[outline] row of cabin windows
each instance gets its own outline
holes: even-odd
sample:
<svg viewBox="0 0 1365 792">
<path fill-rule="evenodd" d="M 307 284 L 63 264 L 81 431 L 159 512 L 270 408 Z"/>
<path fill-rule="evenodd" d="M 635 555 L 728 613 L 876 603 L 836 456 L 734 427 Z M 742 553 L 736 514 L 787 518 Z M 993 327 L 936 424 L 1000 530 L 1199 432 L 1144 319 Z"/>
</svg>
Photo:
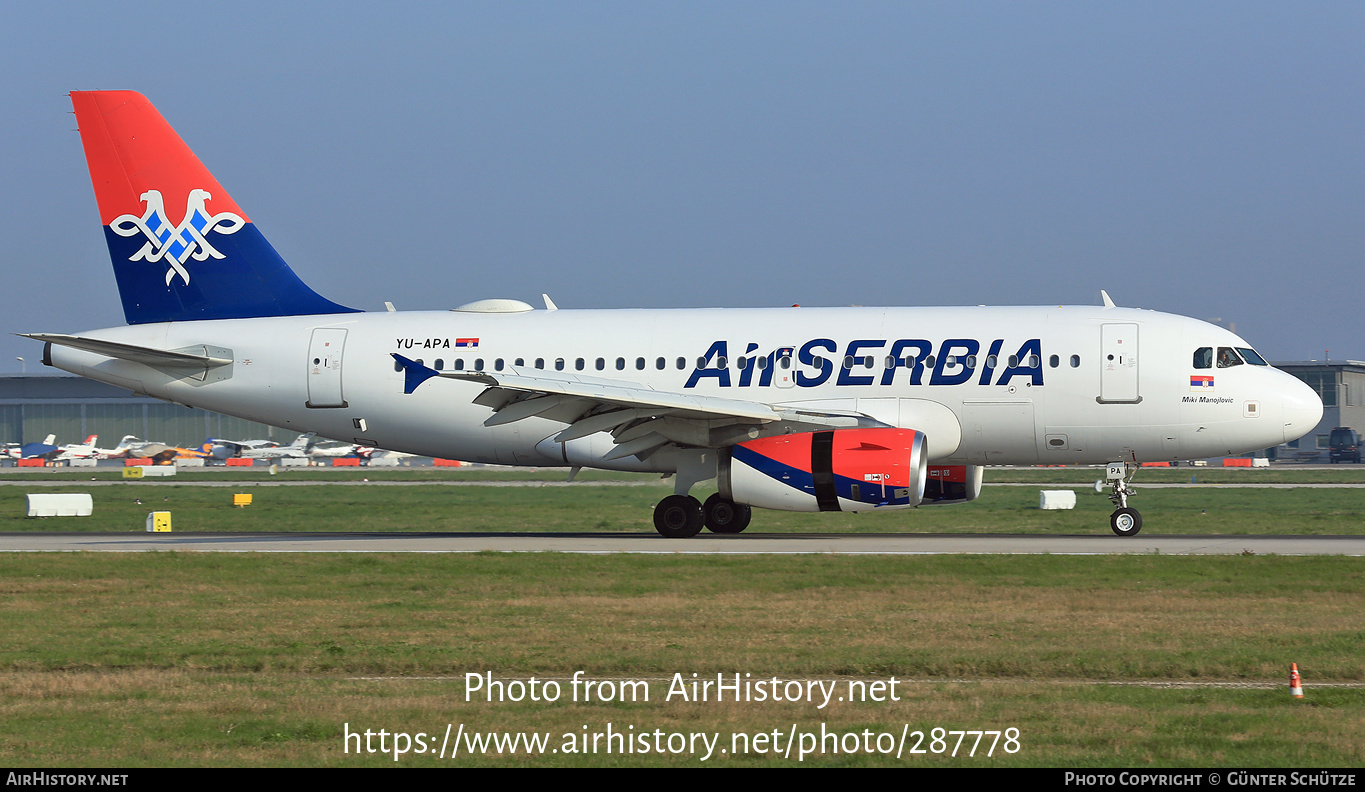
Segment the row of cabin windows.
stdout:
<svg viewBox="0 0 1365 792">
<path fill-rule="evenodd" d="M 913 368 L 918 364 L 931 369 L 938 363 L 934 354 L 921 359 L 911 356 L 900 358 L 886 356 L 883 360 L 884 369 L 893 369 L 898 367 Z M 753 366 L 760 370 L 766 369 L 772 362 L 769 356 L 744 357 L 736 358 L 737 368 L 741 371 Z M 876 356 L 844 356 L 843 369 L 859 367 L 870 369 L 876 366 Z M 977 355 L 958 356 L 949 356 L 944 364 L 949 367 L 961 364 L 969 369 L 976 369 L 978 361 Z M 696 368 L 728 368 L 729 362 L 725 356 L 715 358 L 715 366 L 708 366 L 708 358 L 697 357 Z M 792 356 L 784 355 L 776 358 L 776 366 L 782 369 L 791 369 Z M 451 371 L 465 371 L 465 360 L 457 358 L 451 361 Z M 997 355 L 988 355 L 985 359 L 986 367 L 993 369 L 998 367 L 999 361 Z M 627 359 L 618 356 L 613 364 L 616 371 L 624 371 L 627 367 Z M 583 372 L 587 367 L 586 358 L 576 358 L 573 363 L 574 370 Z M 1026 368 L 1039 368 L 1040 362 L 1038 355 L 1028 355 Z M 564 371 L 568 362 L 563 357 L 553 360 L 553 368 L 557 371 Z M 607 359 L 598 357 L 592 367 L 599 372 L 607 369 Z M 676 370 L 687 370 L 687 358 L 677 357 L 674 363 Z M 647 362 L 642 356 L 634 359 L 634 370 L 645 370 Z M 666 370 L 667 359 L 659 356 L 654 362 L 655 370 Z M 473 360 L 472 371 L 484 371 L 485 361 L 481 358 Z M 446 371 L 446 360 L 439 358 L 434 361 L 433 368 L 438 371 Z M 504 359 L 498 358 L 493 361 L 493 371 L 503 371 L 505 367 Z M 1018 355 L 1010 355 L 1007 359 L 1007 367 L 1017 367 L 1020 362 Z M 1058 355 L 1049 357 L 1049 366 L 1056 369 L 1062 364 Z M 1072 368 L 1078 368 L 1081 363 L 1080 355 L 1071 355 L 1069 363 Z M 534 369 L 546 369 L 546 360 L 538 357 L 534 362 Z M 525 368 L 525 358 L 516 358 L 511 365 L 515 368 Z M 395 371 L 402 371 L 402 366 L 396 360 Z M 824 358 L 816 357 L 817 367 Z M 426 365 L 419 358 L 417 364 Z"/>
</svg>

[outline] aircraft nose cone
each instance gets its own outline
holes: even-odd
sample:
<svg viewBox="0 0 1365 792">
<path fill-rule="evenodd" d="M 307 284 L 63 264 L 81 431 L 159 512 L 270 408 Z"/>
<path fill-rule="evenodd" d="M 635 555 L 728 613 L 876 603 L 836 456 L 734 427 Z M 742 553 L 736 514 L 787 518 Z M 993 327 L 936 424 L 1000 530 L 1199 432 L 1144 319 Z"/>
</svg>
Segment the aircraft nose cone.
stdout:
<svg viewBox="0 0 1365 792">
<path fill-rule="evenodd" d="M 1324 412 L 1323 404 L 1317 393 L 1309 386 L 1296 378 L 1286 377 L 1290 380 L 1282 390 L 1282 399 L 1284 430 L 1284 442 L 1289 442 L 1303 436 L 1315 428 L 1321 420 Z"/>
</svg>

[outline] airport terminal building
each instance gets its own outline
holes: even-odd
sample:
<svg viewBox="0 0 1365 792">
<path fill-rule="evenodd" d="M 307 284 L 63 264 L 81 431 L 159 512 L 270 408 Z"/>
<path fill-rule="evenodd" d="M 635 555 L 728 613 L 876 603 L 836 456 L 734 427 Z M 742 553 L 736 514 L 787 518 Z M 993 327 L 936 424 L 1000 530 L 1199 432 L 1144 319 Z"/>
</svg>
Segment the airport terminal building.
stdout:
<svg viewBox="0 0 1365 792">
<path fill-rule="evenodd" d="M 207 438 L 268 439 L 287 445 L 298 432 L 203 410 L 175 405 L 92 380 L 63 375 L 33 374 L 0 376 L 0 443 L 36 442 L 53 433 L 58 444 L 78 442 L 92 434 L 99 434 L 101 447 L 114 447 L 125 434 L 144 440 L 184 446 L 196 445 Z M 1301 379 L 1315 389 L 1324 402 L 1323 419 L 1313 431 L 1298 440 L 1258 454 L 1286 461 L 1327 461 L 1330 429 L 1344 425 L 1365 434 L 1365 362 L 1348 360 L 1277 362 L 1273 365 Z"/>
<path fill-rule="evenodd" d="M 1326 360 L 1301 362 L 1274 362 L 1272 365 L 1304 381 L 1318 393 L 1324 404 L 1323 418 L 1312 431 L 1300 439 L 1271 450 L 1275 457 L 1282 460 L 1327 461 L 1330 431 L 1336 427 L 1349 427 L 1365 435 L 1365 362 L 1350 360 Z"/>
<path fill-rule="evenodd" d="M 286 444 L 292 441 L 298 433 L 242 419 L 168 403 L 100 382 L 69 376 L 33 374 L 0 376 L 0 443 L 19 443 L 40 441 L 50 434 L 55 435 L 57 444 L 76 443 L 93 434 L 100 435 L 100 447 L 113 448 L 124 435 L 133 435 L 142 440 L 183 446 L 196 445 L 210 437 L 237 439 L 270 439 Z"/>
</svg>

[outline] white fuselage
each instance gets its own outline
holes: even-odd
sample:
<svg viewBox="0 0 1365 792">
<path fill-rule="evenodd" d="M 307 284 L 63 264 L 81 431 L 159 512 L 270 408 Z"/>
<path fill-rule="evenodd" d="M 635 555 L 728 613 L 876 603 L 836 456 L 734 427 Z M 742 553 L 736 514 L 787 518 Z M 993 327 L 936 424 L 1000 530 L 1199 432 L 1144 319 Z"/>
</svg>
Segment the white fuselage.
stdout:
<svg viewBox="0 0 1365 792">
<path fill-rule="evenodd" d="M 1321 416 L 1321 401 L 1305 383 L 1266 365 L 1195 370 L 1192 357 L 1199 347 L 1247 347 L 1246 342 L 1224 329 L 1188 318 L 1153 311 L 1105 307 L 832 308 L 526 311 L 506 314 L 452 311 L 339 314 L 134 325 L 88 332 L 84 336 L 167 350 L 228 349 L 233 365 L 190 376 L 66 347 L 51 348 L 53 366 L 170 401 L 331 438 L 424 455 L 517 465 L 580 465 L 671 472 L 677 464 L 670 452 L 599 462 L 612 447 L 612 436 L 602 432 L 562 444 L 551 440 L 566 424 L 538 416 L 486 428 L 492 409 L 473 403 L 486 386 L 456 379 L 435 379 L 406 395 L 392 352 L 440 369 L 535 374 L 538 360 L 546 373 L 629 382 L 659 391 L 701 394 L 812 410 L 858 412 L 881 424 L 924 431 L 931 461 L 958 464 L 1068 464 L 1188 459 L 1247 452 L 1280 444 L 1311 430 Z M 791 349 L 791 369 L 781 369 L 782 349 Z"/>
</svg>

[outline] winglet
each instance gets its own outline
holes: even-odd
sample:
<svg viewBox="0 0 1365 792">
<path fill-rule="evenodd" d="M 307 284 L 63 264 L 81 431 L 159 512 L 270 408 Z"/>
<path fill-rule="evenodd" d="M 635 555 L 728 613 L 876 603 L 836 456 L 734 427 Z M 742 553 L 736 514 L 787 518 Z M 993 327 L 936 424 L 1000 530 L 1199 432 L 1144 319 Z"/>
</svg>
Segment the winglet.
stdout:
<svg viewBox="0 0 1365 792">
<path fill-rule="evenodd" d="M 404 389 L 404 394 L 412 394 L 416 388 L 429 379 L 440 375 L 437 371 L 417 362 L 396 353 L 390 353 L 403 369 L 405 374 Z"/>
<path fill-rule="evenodd" d="M 1102 299 L 1103 305 L 1106 308 L 1112 308 L 1116 307 L 1115 304 L 1105 290 L 1101 290 L 1100 295 Z"/>
</svg>

